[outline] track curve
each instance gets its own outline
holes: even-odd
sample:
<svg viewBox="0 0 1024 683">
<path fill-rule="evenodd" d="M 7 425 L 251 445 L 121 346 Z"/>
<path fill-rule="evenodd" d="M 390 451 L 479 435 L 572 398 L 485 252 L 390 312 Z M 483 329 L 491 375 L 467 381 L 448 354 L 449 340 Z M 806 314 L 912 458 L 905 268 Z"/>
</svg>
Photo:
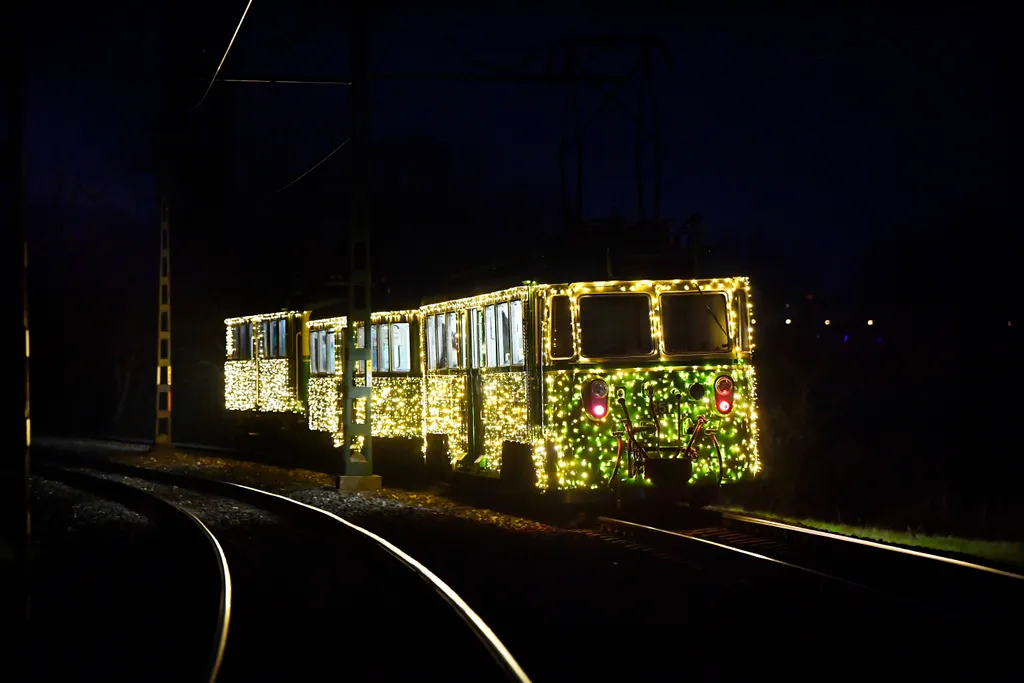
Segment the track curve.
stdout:
<svg viewBox="0 0 1024 683">
<path fill-rule="evenodd" d="M 122 504 L 155 521 L 161 520 L 184 535 L 199 534 L 210 551 L 208 566 L 216 576 L 218 582 L 219 603 L 214 623 L 211 628 L 212 643 L 207 665 L 199 678 L 212 683 L 217 680 L 223 661 L 231 618 L 232 590 L 231 572 L 226 555 L 218 539 L 200 519 L 186 510 L 157 496 L 127 484 L 50 463 L 41 463 L 37 461 L 33 463 L 33 473 L 43 478 L 61 482 L 67 485 Z"/>
</svg>

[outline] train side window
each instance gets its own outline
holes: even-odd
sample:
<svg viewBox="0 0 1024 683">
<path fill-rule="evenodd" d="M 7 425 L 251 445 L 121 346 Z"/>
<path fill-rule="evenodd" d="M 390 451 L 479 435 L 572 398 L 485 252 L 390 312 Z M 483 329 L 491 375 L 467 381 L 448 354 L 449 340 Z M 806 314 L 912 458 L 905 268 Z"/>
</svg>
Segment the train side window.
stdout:
<svg viewBox="0 0 1024 683">
<path fill-rule="evenodd" d="M 315 331 L 310 334 L 310 374 L 319 374 L 321 365 L 320 360 L 320 347 L 321 339 L 319 331 Z"/>
<path fill-rule="evenodd" d="M 448 367 L 448 353 L 447 355 L 448 346 L 446 328 L 447 317 L 446 314 L 440 314 L 436 316 L 437 369 L 444 369 Z"/>
<path fill-rule="evenodd" d="M 448 368 L 458 368 L 460 365 L 459 360 L 460 354 L 459 343 L 460 345 L 459 334 L 458 315 L 454 312 L 448 313 L 447 328 L 447 336 L 448 342 L 447 346 Z"/>
<path fill-rule="evenodd" d="M 354 328 L 355 336 L 355 348 L 360 349 L 365 348 L 365 330 L 361 324 L 355 324 Z M 355 371 L 357 374 L 361 374 L 365 373 L 365 366 L 364 361 L 360 360 L 355 362 Z"/>
<path fill-rule="evenodd" d="M 427 331 L 427 357 L 428 369 L 432 370 L 437 368 L 436 338 L 435 321 L 436 316 L 432 315 L 427 317 L 426 333 Z"/>
<path fill-rule="evenodd" d="M 370 325 L 371 349 L 370 354 L 371 366 L 375 372 L 380 369 L 380 365 L 378 361 L 378 330 L 376 325 Z"/>
<path fill-rule="evenodd" d="M 496 367 L 498 358 L 497 351 L 497 346 L 495 330 L 495 306 L 491 305 L 484 308 L 485 363 L 487 367 Z"/>
<path fill-rule="evenodd" d="M 240 359 L 241 355 L 241 325 L 232 325 L 231 329 L 232 349 L 230 358 L 234 360 Z"/>
<path fill-rule="evenodd" d="M 252 322 L 248 322 L 241 325 L 240 348 L 239 347 L 240 354 L 239 358 L 245 360 L 251 360 L 253 353 L 252 328 Z"/>
<path fill-rule="evenodd" d="M 267 321 L 265 324 L 265 329 L 269 331 L 266 347 L 266 356 L 269 358 L 275 358 L 279 354 L 277 353 L 279 346 L 279 328 L 276 320 L 274 321 Z"/>
<path fill-rule="evenodd" d="M 551 296 L 550 329 L 550 354 L 553 359 L 564 359 L 571 358 L 574 354 L 571 306 L 569 297 L 564 295 Z"/>
<path fill-rule="evenodd" d="M 468 315 L 468 311 L 461 311 L 458 315 L 460 334 L 460 367 L 469 369 L 471 363 L 469 358 L 470 346 L 469 339 L 470 335 Z"/>
<path fill-rule="evenodd" d="M 470 358 L 470 367 L 476 369 L 481 367 L 481 335 L 480 331 L 481 317 L 481 313 L 480 309 L 471 309 L 469 312 L 469 332 Z"/>
<path fill-rule="evenodd" d="M 523 303 L 521 299 L 516 299 L 510 302 L 511 365 L 524 365 L 524 360 L 523 309 Z"/>
<path fill-rule="evenodd" d="M 325 372 L 332 374 L 336 373 L 336 332 L 333 330 L 323 332 L 322 344 L 324 363 Z"/>
<path fill-rule="evenodd" d="M 496 305 L 497 323 L 497 362 L 500 367 L 508 367 L 510 364 L 510 336 L 509 313 L 509 307 L 507 302 L 502 302 Z"/>
<path fill-rule="evenodd" d="M 386 323 L 378 326 L 377 336 L 379 347 L 379 351 L 378 355 L 379 365 L 377 369 L 383 372 L 389 372 L 391 368 L 390 357 L 390 326 Z"/>
<path fill-rule="evenodd" d="M 391 358 L 391 368 L 393 372 L 411 372 L 411 344 L 410 323 L 391 323 L 390 328 Z"/>
<path fill-rule="evenodd" d="M 284 318 L 278 321 L 279 331 L 279 339 L 278 352 L 280 357 L 288 358 L 288 335 L 287 326 L 288 320 Z"/>
</svg>

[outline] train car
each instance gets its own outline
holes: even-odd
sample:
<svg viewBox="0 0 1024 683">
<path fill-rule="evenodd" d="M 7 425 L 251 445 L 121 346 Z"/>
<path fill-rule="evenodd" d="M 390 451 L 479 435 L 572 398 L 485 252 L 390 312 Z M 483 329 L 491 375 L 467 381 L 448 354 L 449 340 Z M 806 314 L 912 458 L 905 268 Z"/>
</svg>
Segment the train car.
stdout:
<svg viewBox="0 0 1024 683">
<path fill-rule="evenodd" d="M 248 429 L 265 429 L 270 425 L 290 427 L 306 418 L 309 369 L 309 347 L 307 327 L 310 311 L 282 311 L 225 319 L 226 341 L 224 372 L 224 394 L 225 408 L 235 414 Z"/>
<path fill-rule="evenodd" d="M 664 493 L 672 497 L 707 498 L 721 486 L 750 479 L 760 471 L 751 289 L 747 277 L 699 280 L 609 281 L 551 285 L 532 283 L 470 297 L 427 302 L 415 310 L 373 313 L 369 336 L 371 368 L 357 367 L 357 384 L 369 377 L 374 390 L 371 418 L 373 436 L 402 441 L 423 451 L 428 462 L 460 474 L 490 477 L 575 499 L 599 495 Z M 285 319 L 304 322 L 309 371 L 306 391 L 288 382 L 285 364 L 271 372 L 258 365 L 240 365 L 225 373 L 225 399 L 229 409 L 303 411 L 310 429 L 331 434 L 336 447 L 344 441 L 340 416 L 344 318 L 309 319 L 308 312 L 229 319 L 229 357 L 237 344 L 245 345 L 246 324 Z M 269 380 L 263 395 L 252 388 L 253 378 Z M 356 346 L 367 343 L 366 330 L 356 329 Z M 251 342 L 261 359 L 264 344 Z"/>
<path fill-rule="evenodd" d="M 760 469 L 757 447 L 756 377 L 751 361 L 753 316 L 749 279 L 732 278 L 697 281 L 617 281 L 546 285 L 530 284 L 481 296 L 429 304 L 422 307 L 425 412 L 423 426 L 430 456 L 432 436 L 437 449 L 450 452 L 458 472 L 527 480 L 539 489 L 561 492 L 568 500 L 603 491 L 642 491 L 653 486 L 673 496 L 709 497 L 719 486 L 754 477 Z M 522 463 L 525 448 L 530 455 L 529 466 Z"/>
<path fill-rule="evenodd" d="M 371 364 L 370 380 L 373 388 L 373 402 L 371 410 L 371 432 L 374 437 L 402 442 L 406 446 L 421 452 L 423 441 L 423 385 L 419 349 L 419 315 L 417 310 L 372 313 L 370 326 Z M 310 345 L 310 373 L 308 395 L 308 420 L 310 429 L 331 434 L 335 447 L 343 444 L 343 428 L 341 417 L 343 377 L 342 335 L 347 325 L 346 317 L 331 317 L 308 321 Z M 365 384 L 367 372 L 361 361 L 356 367 L 356 384 Z M 361 348 L 366 342 L 365 330 L 356 325 L 356 345 Z M 356 420 L 365 420 L 365 403 L 356 402 Z"/>
</svg>

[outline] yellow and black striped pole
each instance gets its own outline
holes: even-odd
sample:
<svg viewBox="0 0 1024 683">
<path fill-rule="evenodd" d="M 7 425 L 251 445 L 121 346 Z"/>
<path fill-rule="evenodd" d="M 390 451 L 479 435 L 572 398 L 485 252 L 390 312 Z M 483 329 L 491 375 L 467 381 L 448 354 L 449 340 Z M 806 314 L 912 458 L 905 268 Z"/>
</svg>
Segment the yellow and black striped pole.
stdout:
<svg viewBox="0 0 1024 683">
<path fill-rule="evenodd" d="M 158 306 L 158 344 L 156 390 L 155 449 L 173 449 L 172 432 L 172 395 L 171 334 L 170 275 L 169 207 L 166 197 L 162 195 L 160 209 L 160 243 Z"/>
</svg>

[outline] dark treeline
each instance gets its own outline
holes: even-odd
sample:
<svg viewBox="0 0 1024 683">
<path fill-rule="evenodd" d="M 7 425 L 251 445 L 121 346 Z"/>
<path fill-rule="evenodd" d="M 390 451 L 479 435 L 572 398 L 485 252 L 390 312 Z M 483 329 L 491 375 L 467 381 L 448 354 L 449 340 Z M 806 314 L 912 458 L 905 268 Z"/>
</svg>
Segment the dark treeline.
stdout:
<svg viewBox="0 0 1024 683">
<path fill-rule="evenodd" d="M 997 234 L 1001 227 L 995 218 L 973 210 L 912 238 L 885 240 L 868 246 L 862 256 L 860 277 L 851 280 L 846 290 L 826 297 L 793 287 L 773 288 L 771 278 L 761 279 L 756 336 L 766 476 L 750 503 L 796 515 L 933 532 L 1020 538 L 1022 512 L 1018 483 L 1023 472 L 1011 432 L 1016 403 L 1013 391 L 1020 379 L 1018 307 L 1011 297 L 1009 255 L 988 249 L 977 233 Z"/>
</svg>

